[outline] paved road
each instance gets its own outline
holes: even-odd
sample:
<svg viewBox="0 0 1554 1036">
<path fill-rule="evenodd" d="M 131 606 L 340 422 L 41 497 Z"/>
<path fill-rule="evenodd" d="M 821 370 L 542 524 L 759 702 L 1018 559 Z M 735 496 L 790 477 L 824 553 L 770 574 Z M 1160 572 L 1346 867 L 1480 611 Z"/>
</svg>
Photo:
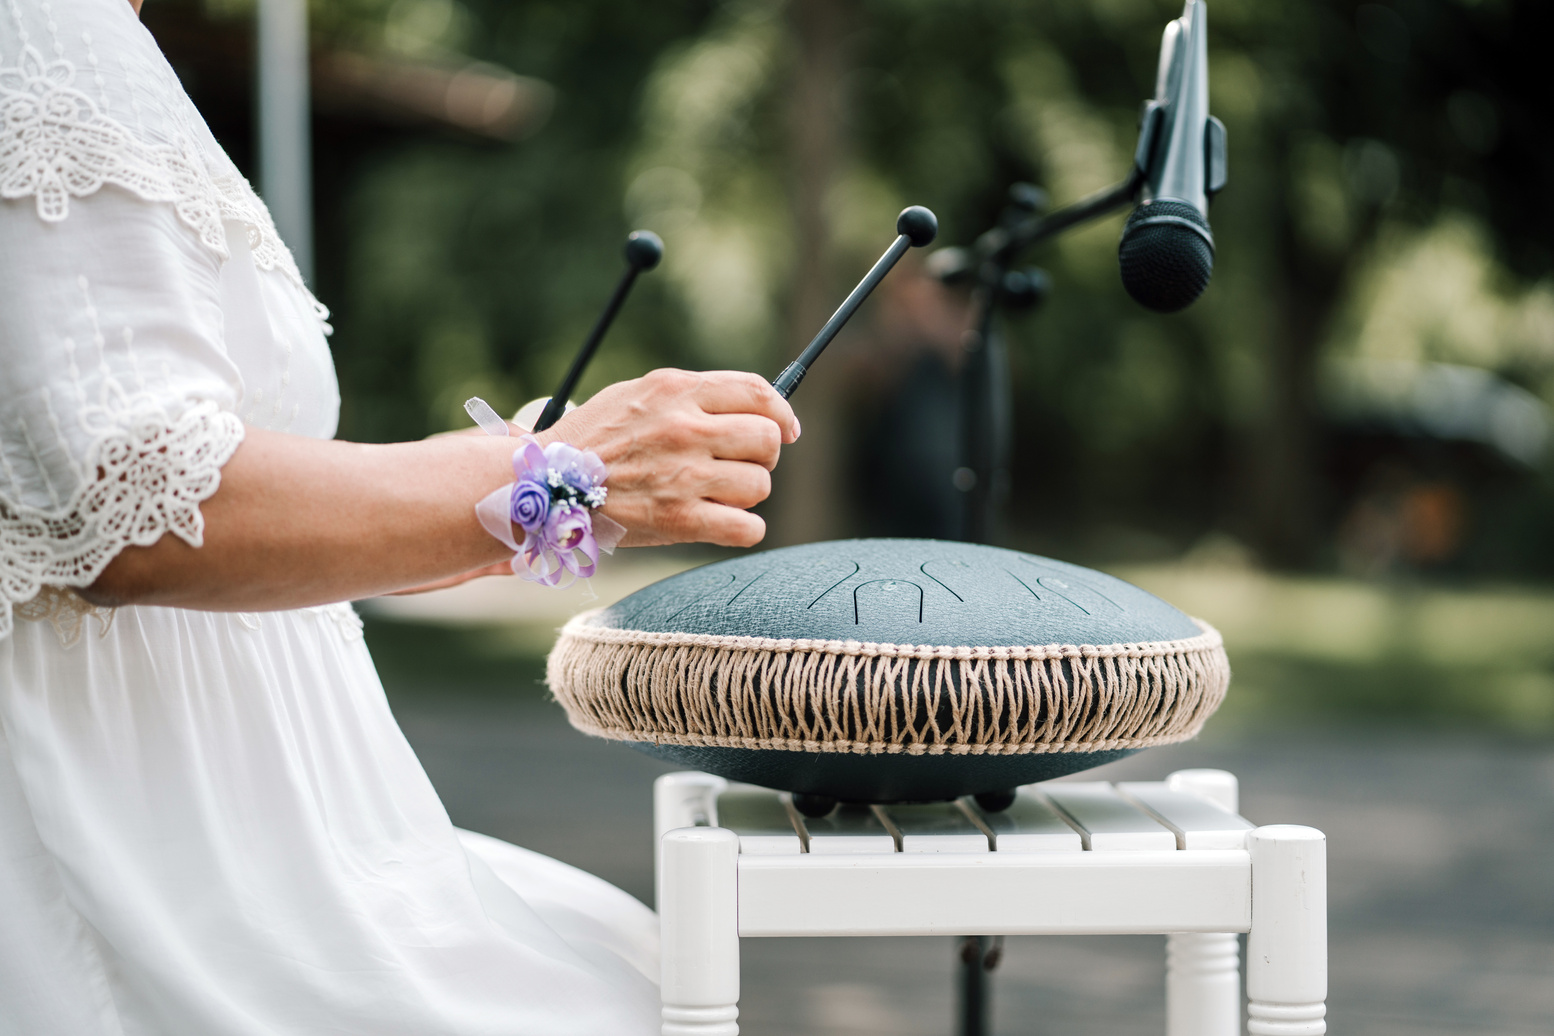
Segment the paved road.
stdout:
<svg viewBox="0 0 1554 1036">
<path fill-rule="evenodd" d="M 1530 1036 L 1554 1032 L 1554 745 L 1425 733 L 1376 735 L 1316 731 L 1215 733 L 1193 745 L 1158 749 L 1092 773 L 1109 778 L 1152 778 L 1184 766 L 1220 766 L 1241 775 L 1244 813 L 1255 821 L 1312 824 L 1329 834 L 1331 898 L 1331 1031 L 1349 1036 Z M 437 694 L 422 686 L 393 694 L 396 712 L 456 823 L 524 844 L 591 870 L 645 899 L 651 894 L 650 782 L 665 767 L 624 748 L 571 732 L 558 708 L 533 699 Z M 952 1030 L 951 943 L 944 939 L 828 940 L 746 940 L 741 1025 L 747 1036 L 943 1036 Z M 996 978 L 995 1027 L 1000 1036 L 1156 1036 L 1163 1031 L 1163 940 L 1146 936 L 1012 939 Z"/>
</svg>

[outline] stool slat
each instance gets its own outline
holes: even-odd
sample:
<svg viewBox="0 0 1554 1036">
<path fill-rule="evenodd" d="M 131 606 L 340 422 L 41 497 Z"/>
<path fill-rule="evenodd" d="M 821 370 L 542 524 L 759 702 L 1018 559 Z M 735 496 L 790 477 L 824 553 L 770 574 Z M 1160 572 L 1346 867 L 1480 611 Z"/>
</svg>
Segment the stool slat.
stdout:
<svg viewBox="0 0 1554 1036">
<path fill-rule="evenodd" d="M 962 803 L 980 817 L 994 835 L 993 848 L 999 852 L 1080 852 L 1084 848 L 1079 833 L 1058 814 L 1041 794 L 1033 789 L 1021 788 L 1014 803 L 1007 810 L 991 813 L 980 810 L 971 799 L 962 799 Z"/>
<path fill-rule="evenodd" d="M 1040 790 L 1071 820 L 1080 828 L 1084 849 L 1095 852 L 1176 849 L 1176 835 L 1119 794 L 1108 782 L 1058 782 L 1040 785 Z"/>
<path fill-rule="evenodd" d="M 899 850 L 906 853 L 987 852 L 991 849 L 989 837 L 955 802 L 903 805 L 897 804 L 875 808 L 896 839 Z"/>
<path fill-rule="evenodd" d="M 733 830 L 739 838 L 740 855 L 797 855 L 804 851 L 792 809 L 785 795 L 778 795 L 767 789 L 745 784 L 732 784 L 717 797 L 716 809 L 719 826 Z"/>
<path fill-rule="evenodd" d="M 970 798 L 930 805 L 840 806 L 824 819 L 803 819 L 789 795 L 696 773 L 666 774 L 655 783 L 655 827 L 659 840 L 657 879 L 663 950 L 661 981 L 663 1036 L 738 1036 L 739 937 L 1123 934 L 1165 934 L 1167 1036 L 1236 1036 L 1243 1016 L 1237 932 L 1249 932 L 1246 1012 L 1248 1036 L 1323 1036 L 1327 972 L 1325 839 L 1319 830 L 1287 826 L 1254 827 L 1233 812 L 1238 797 L 1235 777 L 1219 770 L 1174 772 L 1165 782 L 1061 782 L 1021 787 L 1009 809 L 989 814 Z"/>
<path fill-rule="evenodd" d="M 1121 794 L 1144 808 L 1173 831 L 1179 849 L 1237 849 L 1245 847 L 1247 834 L 1254 826 L 1235 814 L 1198 795 L 1172 789 L 1163 782 L 1124 782 L 1115 786 Z"/>
<path fill-rule="evenodd" d="M 808 853 L 816 855 L 843 855 L 865 853 L 893 853 L 896 849 L 894 838 L 868 806 L 843 804 L 836 807 L 831 814 L 822 818 L 800 818 L 807 835 Z"/>
</svg>

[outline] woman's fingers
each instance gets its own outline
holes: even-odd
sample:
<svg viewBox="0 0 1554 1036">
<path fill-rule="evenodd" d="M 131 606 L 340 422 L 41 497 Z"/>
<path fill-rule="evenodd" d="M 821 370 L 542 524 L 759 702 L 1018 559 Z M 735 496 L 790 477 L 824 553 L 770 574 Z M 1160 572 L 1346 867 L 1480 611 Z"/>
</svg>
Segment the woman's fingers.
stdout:
<svg viewBox="0 0 1554 1036">
<path fill-rule="evenodd" d="M 752 546 L 764 536 L 765 522 L 744 510 L 761 502 L 771 493 L 770 471 L 778 461 L 782 444 L 796 439 L 799 425 L 787 403 L 760 376 L 739 372 L 697 373 L 665 369 L 605 389 L 540 436 L 542 442 L 560 438 L 597 453 L 609 468 L 610 497 L 604 512 L 628 529 L 623 545 L 700 541 L 732 546 Z"/>
<path fill-rule="evenodd" d="M 656 528 L 670 543 L 698 538 L 698 523 L 706 513 L 703 502 L 743 509 L 757 505 L 770 495 L 771 476 L 763 466 L 747 462 L 702 459 L 685 464 L 665 479 L 651 478 L 635 482 L 624 482 L 613 491 L 605 511 L 629 529 Z"/>
<path fill-rule="evenodd" d="M 770 495 L 771 483 L 770 474 L 765 468 L 753 463 L 729 461 L 713 461 L 701 478 L 702 487 L 696 495 L 705 500 L 738 508 L 751 508 L 763 501 Z"/>
<path fill-rule="evenodd" d="M 711 501 L 701 501 L 690 510 L 687 525 L 695 531 L 685 539 L 731 547 L 751 547 L 759 543 L 764 537 L 766 529 L 764 520 L 748 511 Z"/>
<path fill-rule="evenodd" d="M 690 542 L 700 542 L 733 547 L 749 547 L 758 544 L 765 535 L 765 521 L 746 510 L 709 500 L 698 500 L 691 504 L 675 507 L 667 512 L 660 512 L 654 521 L 632 521 L 633 515 L 619 512 L 610 515 L 627 526 L 628 532 L 620 544 L 625 547 L 638 547 Z M 606 514 L 614 509 L 606 507 Z"/>
<path fill-rule="evenodd" d="M 760 415 L 775 422 L 783 434 L 783 442 L 794 442 L 798 436 L 799 426 L 791 406 L 764 378 L 747 372 L 717 371 L 704 373 L 691 395 L 706 413 L 723 414 L 742 413 Z"/>
<path fill-rule="evenodd" d="M 774 469 L 780 457 L 782 442 L 782 434 L 777 424 L 767 418 L 748 414 L 718 414 L 708 416 L 706 440 L 708 451 L 714 459 L 724 461 L 743 461 L 758 465 L 769 471 Z"/>
</svg>

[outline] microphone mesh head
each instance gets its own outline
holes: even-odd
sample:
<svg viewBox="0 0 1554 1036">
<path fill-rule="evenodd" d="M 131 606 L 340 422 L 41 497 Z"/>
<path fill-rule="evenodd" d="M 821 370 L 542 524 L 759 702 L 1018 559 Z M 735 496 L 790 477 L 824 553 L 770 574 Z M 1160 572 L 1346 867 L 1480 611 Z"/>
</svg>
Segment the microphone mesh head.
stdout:
<svg viewBox="0 0 1554 1036">
<path fill-rule="evenodd" d="M 1119 245 L 1120 272 L 1124 287 L 1138 303 L 1156 312 L 1171 313 L 1184 309 L 1200 296 L 1210 281 L 1215 256 L 1208 223 L 1193 205 L 1163 198 L 1138 207 L 1125 224 Z"/>
</svg>

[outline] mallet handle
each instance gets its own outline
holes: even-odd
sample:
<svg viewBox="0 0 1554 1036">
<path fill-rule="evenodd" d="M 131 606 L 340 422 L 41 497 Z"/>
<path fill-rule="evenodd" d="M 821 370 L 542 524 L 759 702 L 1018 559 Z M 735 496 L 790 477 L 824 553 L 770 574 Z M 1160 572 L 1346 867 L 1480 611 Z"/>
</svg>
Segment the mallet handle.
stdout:
<svg viewBox="0 0 1554 1036">
<path fill-rule="evenodd" d="M 551 427 L 564 415 L 566 402 L 571 396 L 581 376 L 629 293 L 639 272 L 636 267 L 628 267 L 592 330 L 579 351 L 557 390 L 553 393 L 535 424 L 533 431 L 538 432 Z"/>
<path fill-rule="evenodd" d="M 899 214 L 896 225 L 898 237 L 844 301 L 800 355 L 773 381 L 773 386 L 784 399 L 790 397 L 818 357 L 872 291 L 889 272 L 910 247 L 922 247 L 931 243 L 937 234 L 937 219 L 931 211 L 921 206 L 910 206 Z"/>
<path fill-rule="evenodd" d="M 537 432 L 551 427 L 564 415 L 566 404 L 601 341 L 624 302 L 638 274 L 657 265 L 663 256 L 663 242 L 651 231 L 640 230 L 631 233 L 628 237 L 624 252 L 628 266 L 590 334 L 583 344 L 557 390 L 549 399 L 533 429 Z"/>
<path fill-rule="evenodd" d="M 912 245 L 907 234 L 901 234 L 839 307 L 799 356 L 773 382 L 774 387 L 785 399 L 791 396 L 813 363 L 868 296 Z"/>
</svg>

